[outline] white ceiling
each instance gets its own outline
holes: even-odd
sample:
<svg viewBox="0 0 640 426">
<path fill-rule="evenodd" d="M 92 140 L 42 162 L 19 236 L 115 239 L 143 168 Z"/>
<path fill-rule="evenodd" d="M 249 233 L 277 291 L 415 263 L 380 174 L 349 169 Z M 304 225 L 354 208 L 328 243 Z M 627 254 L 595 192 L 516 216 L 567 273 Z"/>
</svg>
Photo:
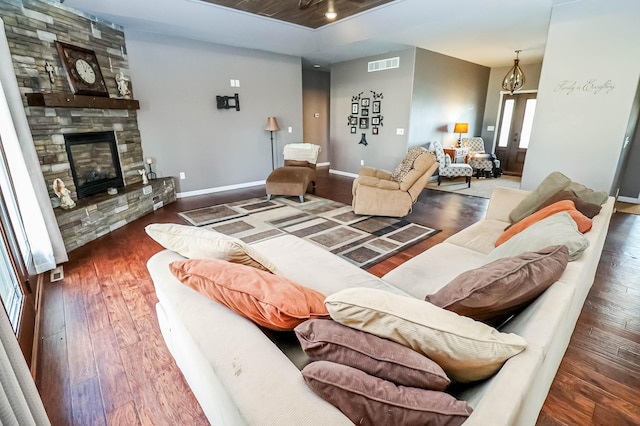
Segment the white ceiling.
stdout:
<svg viewBox="0 0 640 426">
<path fill-rule="evenodd" d="M 490 67 L 508 66 L 512 64 L 516 49 L 521 50 L 520 59 L 523 64 L 541 61 L 544 51 L 552 5 L 564 0 L 399 0 L 325 26 L 316 30 L 195 0 L 65 0 L 64 5 L 94 15 L 132 30 L 166 34 L 181 37 L 302 57 L 305 63 L 317 63 L 325 67 L 332 63 L 379 54 L 414 46 Z M 296 8 L 299 0 L 287 0 Z"/>
</svg>

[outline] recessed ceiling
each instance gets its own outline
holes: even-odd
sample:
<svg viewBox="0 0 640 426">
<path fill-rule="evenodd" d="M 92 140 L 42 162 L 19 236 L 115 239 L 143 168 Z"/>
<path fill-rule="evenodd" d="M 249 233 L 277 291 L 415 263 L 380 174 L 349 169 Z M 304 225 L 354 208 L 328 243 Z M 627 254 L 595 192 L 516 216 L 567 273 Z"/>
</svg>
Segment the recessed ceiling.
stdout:
<svg viewBox="0 0 640 426">
<path fill-rule="evenodd" d="M 291 23 L 315 29 L 390 2 L 395 0 L 290 0 L 286 1 L 278 0 L 201 0 L 206 2 Z M 327 17 L 326 13 L 335 13 L 335 18 Z"/>
<path fill-rule="evenodd" d="M 201 0 L 65 0 L 63 4 L 122 26 L 128 31 L 148 32 L 302 57 L 304 62 L 328 66 L 333 63 L 364 57 L 380 55 L 414 46 L 490 67 L 513 65 L 514 50 L 522 50 L 520 57 L 521 64 L 540 62 L 544 53 L 550 16 L 554 0 L 397 0 L 388 2 L 365 1 L 361 4 L 376 4 L 376 6 L 315 29 L 247 12 Z M 245 0 L 244 3 L 282 3 L 297 8 L 300 0 Z M 240 0 L 229 2 L 239 4 Z M 359 3 L 343 0 L 347 3 Z"/>
</svg>

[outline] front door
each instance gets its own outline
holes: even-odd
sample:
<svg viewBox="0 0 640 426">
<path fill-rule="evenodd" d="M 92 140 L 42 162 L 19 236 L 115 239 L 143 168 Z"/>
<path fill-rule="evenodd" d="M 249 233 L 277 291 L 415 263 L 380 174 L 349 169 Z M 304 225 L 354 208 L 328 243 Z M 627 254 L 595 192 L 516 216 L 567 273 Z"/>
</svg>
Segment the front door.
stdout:
<svg viewBox="0 0 640 426">
<path fill-rule="evenodd" d="M 504 174 L 521 176 L 529 142 L 536 104 L 536 93 L 524 93 L 520 94 L 505 94 L 503 97 L 500 119 L 499 129 L 495 153 L 498 159 L 500 159 L 502 170 Z"/>
</svg>

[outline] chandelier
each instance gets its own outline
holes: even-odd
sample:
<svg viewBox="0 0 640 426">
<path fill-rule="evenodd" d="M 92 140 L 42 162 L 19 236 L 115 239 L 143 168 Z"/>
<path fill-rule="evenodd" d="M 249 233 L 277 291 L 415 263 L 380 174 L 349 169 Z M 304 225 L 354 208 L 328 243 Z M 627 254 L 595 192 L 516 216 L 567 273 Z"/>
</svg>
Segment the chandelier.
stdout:
<svg viewBox="0 0 640 426">
<path fill-rule="evenodd" d="M 513 67 L 507 73 L 503 80 L 502 86 L 503 90 L 508 91 L 511 95 L 516 91 L 520 90 L 524 85 L 525 81 L 525 77 L 523 72 L 519 65 L 519 60 L 518 56 L 521 50 L 515 50 L 516 56 Z"/>
</svg>

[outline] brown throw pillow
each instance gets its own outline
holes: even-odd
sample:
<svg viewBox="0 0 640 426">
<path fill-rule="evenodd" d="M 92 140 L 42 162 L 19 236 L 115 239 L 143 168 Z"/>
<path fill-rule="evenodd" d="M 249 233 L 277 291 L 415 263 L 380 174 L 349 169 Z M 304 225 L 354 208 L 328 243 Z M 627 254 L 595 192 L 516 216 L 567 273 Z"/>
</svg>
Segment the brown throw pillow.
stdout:
<svg viewBox="0 0 640 426">
<path fill-rule="evenodd" d="M 387 380 L 399 385 L 442 391 L 449 385 L 450 381 L 443 370 L 433 361 L 421 354 L 405 346 L 377 336 L 342 325 L 332 320 L 314 319 L 303 322 L 294 329 L 303 350 L 312 361 L 322 360 L 334 362 L 352 367 L 384 380 Z"/>
<path fill-rule="evenodd" d="M 425 300 L 437 306 L 477 320 L 492 324 L 498 324 L 529 304 L 560 278 L 567 265 L 569 258 L 568 248 L 564 245 L 558 245 L 545 248 L 536 252 L 527 252 L 514 257 L 502 258 L 476 269 L 464 272 L 436 293 L 427 296 Z"/>
<path fill-rule="evenodd" d="M 592 203 L 582 200 L 571 191 L 567 190 L 561 190 L 554 194 L 541 204 L 539 210 L 560 201 L 566 200 L 573 201 L 576 209 L 585 216 L 591 219 L 597 215 L 601 210 L 601 206 L 597 204 Z"/>
<path fill-rule="evenodd" d="M 396 426 L 441 425 L 461 425 L 473 411 L 466 401 L 458 401 L 452 396 L 443 392 L 400 386 L 373 376 L 351 367 L 327 361 L 317 361 L 307 365 L 301 372 L 308 386 L 321 397 L 339 409 L 356 425 Z"/>
</svg>

